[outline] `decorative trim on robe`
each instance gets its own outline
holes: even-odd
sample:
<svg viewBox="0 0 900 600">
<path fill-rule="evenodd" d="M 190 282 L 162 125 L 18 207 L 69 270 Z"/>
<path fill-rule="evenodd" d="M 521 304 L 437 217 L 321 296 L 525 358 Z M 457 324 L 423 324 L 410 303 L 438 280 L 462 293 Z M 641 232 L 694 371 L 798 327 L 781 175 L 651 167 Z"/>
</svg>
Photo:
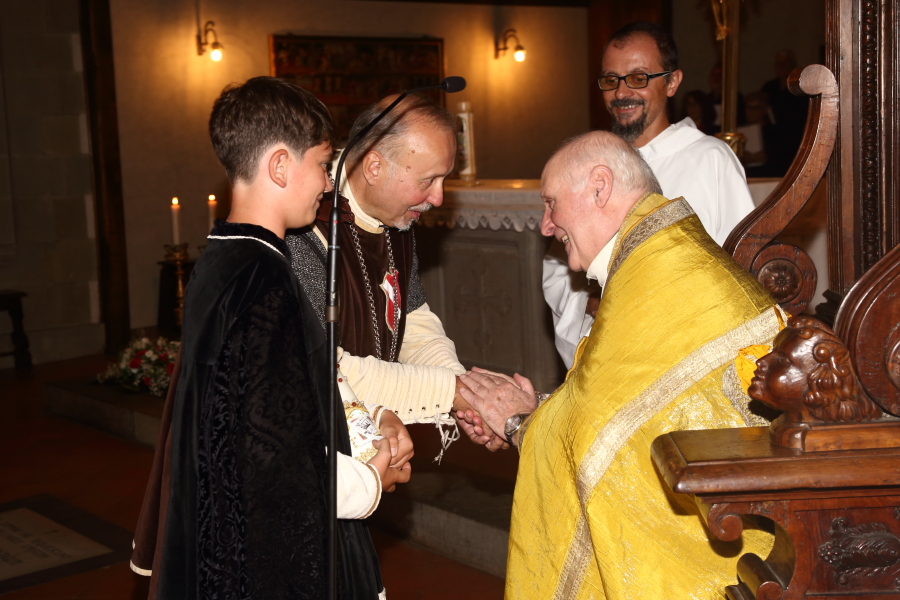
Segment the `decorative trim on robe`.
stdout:
<svg viewBox="0 0 900 600">
<path fill-rule="evenodd" d="M 603 477 L 618 451 L 642 425 L 710 373 L 732 362 L 742 348 L 756 343 L 771 336 L 769 332 L 777 331 L 781 317 L 776 307 L 742 324 L 693 352 L 620 409 L 597 434 L 594 442 L 582 460 L 576 480 L 579 498 L 582 506 L 586 505 L 594 489 Z M 579 516 L 574 537 L 567 553 L 553 600 L 572 597 L 579 589 L 588 563 L 594 556 L 592 542 L 583 511 Z"/>
</svg>

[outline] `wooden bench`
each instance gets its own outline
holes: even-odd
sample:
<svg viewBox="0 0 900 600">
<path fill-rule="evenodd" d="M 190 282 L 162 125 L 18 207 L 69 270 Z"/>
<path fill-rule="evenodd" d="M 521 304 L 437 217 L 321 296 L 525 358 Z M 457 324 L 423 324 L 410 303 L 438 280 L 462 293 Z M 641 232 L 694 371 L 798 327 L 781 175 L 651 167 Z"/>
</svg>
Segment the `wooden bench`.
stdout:
<svg viewBox="0 0 900 600">
<path fill-rule="evenodd" d="M 10 352 L 0 352 L 0 357 L 9 356 L 14 356 L 15 369 L 30 369 L 32 365 L 32 359 L 29 349 L 29 341 L 23 327 L 23 312 L 21 299 L 28 295 L 24 292 L 11 290 L 0 290 L 0 311 L 8 312 L 12 321 L 13 329 L 11 336 L 14 349 Z"/>
<path fill-rule="evenodd" d="M 777 393 L 769 386 L 769 400 L 780 394 L 782 415 L 771 427 L 671 432 L 655 439 L 651 450 L 665 485 L 696 500 L 710 535 L 721 540 L 738 540 L 745 526 L 774 527 L 775 543 L 767 558 L 745 553 L 737 562 L 737 583 L 724 590 L 730 600 L 798 600 L 806 598 L 868 600 L 900 598 L 900 301 L 900 191 L 895 182 L 900 159 L 896 141 L 900 131 L 900 110 L 895 100 L 900 84 L 893 75 L 900 66 L 900 54 L 880 51 L 900 45 L 900 2 L 875 3 L 858 0 L 826 0 L 826 67 L 814 65 L 793 73 L 789 84 L 793 91 L 813 95 L 804 141 L 792 167 L 779 186 L 732 233 L 724 247 L 765 286 L 786 311 L 796 315 L 807 309 L 816 283 L 815 266 L 803 250 L 777 240 L 824 175 L 828 183 L 829 287 L 815 314 L 834 326 L 833 336 L 843 347 L 791 350 L 791 367 L 803 364 L 801 352 L 811 352 L 820 363 L 833 358 L 836 377 L 854 383 L 830 391 L 821 386 L 814 396 L 784 392 L 786 386 L 808 381 L 777 371 L 785 382 Z M 879 413 L 817 413 L 828 393 L 844 403 L 877 403 Z M 776 339 L 776 352 L 790 354 L 784 347 L 790 333 Z M 764 402 L 764 396 L 751 386 L 751 396 Z M 764 368 L 756 374 L 761 381 L 770 376 Z"/>
</svg>

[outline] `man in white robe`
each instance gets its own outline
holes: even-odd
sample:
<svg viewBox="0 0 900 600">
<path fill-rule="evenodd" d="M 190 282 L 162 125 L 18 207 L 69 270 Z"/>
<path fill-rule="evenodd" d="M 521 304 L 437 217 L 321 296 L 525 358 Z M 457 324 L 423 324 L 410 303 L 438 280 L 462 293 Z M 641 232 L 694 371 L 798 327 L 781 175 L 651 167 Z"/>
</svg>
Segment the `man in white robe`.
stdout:
<svg viewBox="0 0 900 600">
<path fill-rule="evenodd" d="M 754 207 L 742 166 L 727 144 L 698 130 L 690 118 L 671 125 L 666 112 L 667 99 L 675 94 L 683 76 L 678 66 L 677 48 L 670 35 L 659 24 L 639 22 L 624 27 L 614 34 L 607 45 L 602 61 L 602 75 L 598 78 L 606 106 L 613 118 L 612 130 L 634 146 L 650 166 L 662 187 L 663 195 L 669 198 L 683 197 L 691 206 L 712 238 L 722 246 L 731 231 Z M 569 271 L 563 248 L 554 242 L 543 261 L 543 294 L 553 313 L 556 346 L 567 367 L 571 367 L 577 345 L 590 331 L 593 320 L 588 305 L 590 292 L 585 274 Z"/>
</svg>

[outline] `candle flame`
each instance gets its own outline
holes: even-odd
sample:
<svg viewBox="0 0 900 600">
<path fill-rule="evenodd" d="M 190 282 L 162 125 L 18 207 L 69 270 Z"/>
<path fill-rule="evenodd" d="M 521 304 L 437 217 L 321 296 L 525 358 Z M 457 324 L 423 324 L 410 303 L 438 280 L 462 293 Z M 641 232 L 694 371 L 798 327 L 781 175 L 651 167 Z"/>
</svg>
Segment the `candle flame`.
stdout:
<svg viewBox="0 0 900 600">
<path fill-rule="evenodd" d="M 213 202 L 217 201 L 216 200 L 216 196 L 214 195 L 209 195 L 208 197 L 208 201 Z"/>
<path fill-rule="evenodd" d="M 173 197 L 171 203 L 172 201 L 172 205 L 178 205 L 179 203 L 179 201 L 177 197 Z"/>
</svg>

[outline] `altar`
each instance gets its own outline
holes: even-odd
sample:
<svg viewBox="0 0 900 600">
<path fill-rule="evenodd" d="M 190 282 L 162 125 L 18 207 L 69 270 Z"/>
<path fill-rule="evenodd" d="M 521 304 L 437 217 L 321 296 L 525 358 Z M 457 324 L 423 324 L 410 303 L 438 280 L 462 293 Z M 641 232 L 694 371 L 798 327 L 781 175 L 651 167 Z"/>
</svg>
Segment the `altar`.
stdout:
<svg viewBox="0 0 900 600">
<path fill-rule="evenodd" d="M 551 240 L 540 234 L 540 223 L 543 212 L 539 180 L 480 180 L 476 186 L 463 186 L 453 180 L 445 183 L 443 205 L 423 214 L 416 231 L 417 250 L 420 262 L 420 273 L 430 307 L 441 319 L 448 335 L 455 343 L 460 361 L 468 368 L 476 366 L 510 374 L 517 372 L 530 377 L 538 390 L 552 391 L 564 380 L 565 368 L 554 346 L 551 314 L 543 299 L 541 284 L 541 260 Z"/>
</svg>

